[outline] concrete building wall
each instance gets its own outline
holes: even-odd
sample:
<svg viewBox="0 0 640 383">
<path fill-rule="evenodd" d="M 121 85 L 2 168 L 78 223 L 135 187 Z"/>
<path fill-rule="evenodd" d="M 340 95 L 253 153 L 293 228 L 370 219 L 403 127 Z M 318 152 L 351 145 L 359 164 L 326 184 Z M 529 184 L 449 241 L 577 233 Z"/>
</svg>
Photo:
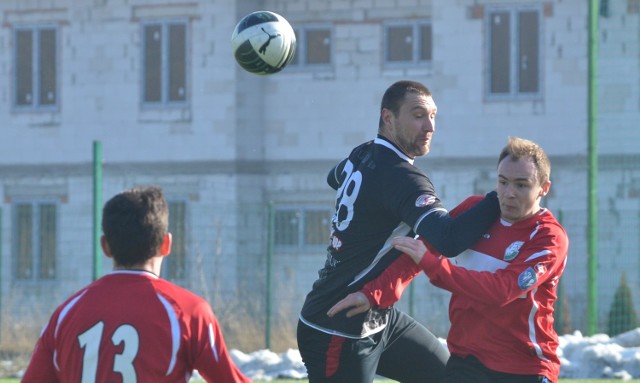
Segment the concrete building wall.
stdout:
<svg viewBox="0 0 640 383">
<path fill-rule="evenodd" d="M 586 287 L 587 132 L 588 118 L 587 4 L 564 1 L 459 0 L 455 2 L 348 0 L 187 1 L 107 0 L 81 3 L 69 0 L 15 0 L 0 2 L 0 190 L 2 194 L 1 295 L 26 298 L 45 304 L 43 311 L 91 280 L 92 143 L 100 140 L 104 153 L 104 199 L 124 188 L 143 183 L 158 183 L 170 197 L 188 200 L 190 279 L 182 283 L 215 301 L 239 289 L 256 297 L 255 310 L 261 310 L 268 259 L 268 202 L 280 207 L 314 205 L 331 207 L 334 193 L 325 183 L 327 171 L 356 145 L 376 135 L 380 100 L 386 87 L 398 79 L 416 79 L 432 89 L 438 108 L 437 132 L 429 156 L 416 161 L 432 178 L 446 206 L 451 208 L 470 194 L 484 192 L 493 185 L 496 157 L 509 135 L 527 137 L 541 144 L 553 159 L 552 194 L 544 203 L 555 212 L 562 211 L 572 241 L 566 279 L 573 311 L 583 311 Z M 628 269 L 628 280 L 635 291 L 640 291 L 637 232 L 640 195 L 640 20 L 634 1 L 609 2 L 609 16 L 599 18 L 598 124 L 601 165 L 599 192 L 603 223 L 601 269 L 614 275 Z M 320 26 L 330 29 L 331 64 L 319 67 L 288 68 L 274 76 L 257 76 L 241 71 L 233 59 L 229 40 L 234 24 L 244 15 L 260 8 L 282 13 L 295 27 Z M 496 7 L 528 6 L 540 10 L 541 97 L 535 99 L 497 100 L 487 97 L 487 12 Z M 142 72 L 142 23 L 160 19 L 187 19 L 188 103 L 178 107 L 148 108 L 141 104 Z M 46 23 L 59 26 L 58 111 L 19 111 L 13 106 L 15 27 Z M 55 282 L 23 284 L 13 278 L 13 203 L 21 197 L 53 198 L 59 204 L 58 273 Z M 324 261 L 322 249 L 274 254 L 273 262 L 279 295 L 287 291 L 285 317 L 294 322 L 300 305 Z M 431 63 L 405 67 L 388 66 L 384 59 L 385 28 L 391 21 L 430 20 L 433 30 Z M 429 299 L 413 309 L 425 323 L 446 312 L 432 307 L 446 303 L 446 294 L 430 290 Z M 618 282 L 617 275 L 599 289 L 603 319 Z M 584 327 L 583 316 L 573 314 L 576 327 Z M 105 258 L 103 270 L 111 268 Z"/>
</svg>

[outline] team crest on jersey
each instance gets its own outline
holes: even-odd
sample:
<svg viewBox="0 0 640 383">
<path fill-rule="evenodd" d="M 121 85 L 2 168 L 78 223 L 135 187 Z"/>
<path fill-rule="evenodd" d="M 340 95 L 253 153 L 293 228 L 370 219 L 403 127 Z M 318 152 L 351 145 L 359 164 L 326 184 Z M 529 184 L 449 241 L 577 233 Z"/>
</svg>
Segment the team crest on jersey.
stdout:
<svg viewBox="0 0 640 383">
<path fill-rule="evenodd" d="M 419 196 L 416 200 L 415 205 L 417 207 L 423 207 L 428 206 L 434 203 L 436 199 L 436 197 L 432 195 L 426 194 L 424 194 Z"/>
<path fill-rule="evenodd" d="M 546 267 L 543 263 L 539 263 L 534 266 L 534 267 L 537 276 L 539 276 L 543 275 L 546 271 Z"/>
<path fill-rule="evenodd" d="M 516 258 L 516 257 L 519 253 L 520 248 L 523 246 L 524 242 L 522 241 L 515 241 L 509 245 L 505 251 L 504 256 L 504 260 L 506 261 L 510 261 Z"/>
<path fill-rule="evenodd" d="M 529 267 L 521 273 L 518 277 L 518 285 L 521 290 L 526 290 L 532 286 L 537 282 L 538 278 L 536 271 L 533 267 Z"/>
</svg>

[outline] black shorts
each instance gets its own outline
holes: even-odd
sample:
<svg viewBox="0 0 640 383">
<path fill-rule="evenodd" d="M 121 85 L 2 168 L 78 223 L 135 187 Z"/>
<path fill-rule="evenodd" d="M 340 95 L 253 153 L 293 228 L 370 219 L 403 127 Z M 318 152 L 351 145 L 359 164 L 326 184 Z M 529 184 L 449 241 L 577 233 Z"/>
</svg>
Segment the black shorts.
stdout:
<svg viewBox="0 0 640 383">
<path fill-rule="evenodd" d="M 310 383 L 332 382 L 369 383 L 378 375 L 404 383 L 438 383 L 443 376 L 445 365 L 449 356 L 448 350 L 429 330 L 407 315 L 392 308 L 388 325 L 383 331 L 362 339 L 352 339 L 324 333 L 299 322 L 297 332 L 298 347 L 308 372 L 308 379 Z"/>
<path fill-rule="evenodd" d="M 452 355 L 447 363 L 445 371 L 445 376 L 441 383 L 553 383 L 550 379 L 540 375 L 519 375 L 500 372 L 489 369 L 481 363 L 478 359 L 473 356 L 468 356 L 463 358 Z"/>
</svg>

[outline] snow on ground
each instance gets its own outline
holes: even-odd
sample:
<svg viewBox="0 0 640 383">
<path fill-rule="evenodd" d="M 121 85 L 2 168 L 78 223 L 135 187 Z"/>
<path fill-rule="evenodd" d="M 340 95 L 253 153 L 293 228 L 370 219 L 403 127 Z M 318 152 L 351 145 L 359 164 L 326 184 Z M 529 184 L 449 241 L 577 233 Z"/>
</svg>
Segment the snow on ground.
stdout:
<svg viewBox="0 0 640 383">
<path fill-rule="evenodd" d="M 610 338 L 607 334 L 599 334 L 589 337 L 585 337 L 578 331 L 571 334 L 561 336 L 558 352 L 561 360 L 561 378 L 582 379 L 594 379 L 603 378 L 627 380 L 640 378 L 640 328 Z M 292 379 L 306 379 L 306 371 L 298 351 L 290 349 L 282 353 L 275 353 L 268 350 L 261 350 L 247 354 L 237 350 L 231 350 L 232 356 L 239 367 L 245 374 L 255 380 Z"/>
<path fill-rule="evenodd" d="M 561 368 L 560 377 L 570 379 L 597 379 L 602 378 L 626 380 L 635 379 L 640 379 L 640 328 L 612 337 L 605 334 L 599 334 L 589 337 L 583 336 L 579 331 L 561 336 L 558 351 L 561 362 Z M 298 350 L 290 349 L 282 353 L 277 353 L 267 350 L 256 351 L 248 354 L 237 350 L 230 350 L 233 359 L 243 372 L 254 380 L 261 380 L 268 381 L 276 379 L 306 379 L 306 371 Z M 0 370 L 11 370 L 12 361 L 0 361 Z M 21 370 L 16 377 L 20 377 L 25 370 Z M 196 372 L 193 378 L 200 378 Z"/>
<path fill-rule="evenodd" d="M 569 335 L 560 336 L 559 355 L 561 359 L 561 378 L 617 378 L 623 380 L 629 380 L 633 378 L 640 378 L 640 328 L 610 338 L 607 334 L 597 334 L 591 337 L 585 337 L 579 332 Z"/>
</svg>

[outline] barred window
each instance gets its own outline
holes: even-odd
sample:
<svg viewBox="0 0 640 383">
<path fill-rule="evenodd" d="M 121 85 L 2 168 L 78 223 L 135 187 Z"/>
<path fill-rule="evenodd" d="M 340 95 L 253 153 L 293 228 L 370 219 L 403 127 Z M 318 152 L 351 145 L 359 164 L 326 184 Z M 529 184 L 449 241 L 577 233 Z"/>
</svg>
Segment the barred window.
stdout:
<svg viewBox="0 0 640 383">
<path fill-rule="evenodd" d="M 57 231 L 57 204 L 47 202 L 21 202 L 14 205 L 14 238 L 15 278 L 25 280 L 48 280 L 56 278 Z"/>
<path fill-rule="evenodd" d="M 330 225 L 331 211 L 325 208 L 310 206 L 308 207 L 278 207 L 274 213 L 274 244 L 278 250 L 293 250 L 307 248 L 317 248 L 326 247 L 328 244 Z"/>
</svg>

